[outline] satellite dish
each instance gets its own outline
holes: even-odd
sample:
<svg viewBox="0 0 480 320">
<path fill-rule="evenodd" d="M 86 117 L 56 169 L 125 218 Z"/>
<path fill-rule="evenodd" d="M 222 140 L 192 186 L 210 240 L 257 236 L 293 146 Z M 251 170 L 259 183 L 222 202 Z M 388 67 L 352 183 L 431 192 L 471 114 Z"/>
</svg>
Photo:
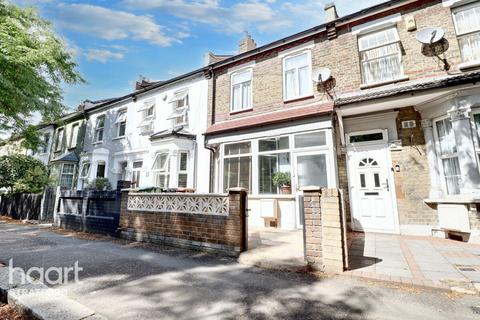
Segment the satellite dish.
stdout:
<svg viewBox="0 0 480 320">
<path fill-rule="evenodd" d="M 428 27 L 421 30 L 416 33 L 416 38 L 419 42 L 423 44 L 428 45 L 436 43 L 440 41 L 444 38 L 444 30 L 441 28 Z"/>
<path fill-rule="evenodd" d="M 318 69 L 312 74 L 312 80 L 317 83 L 323 83 L 327 81 L 331 78 L 331 71 L 330 69 L 325 67 L 322 67 Z"/>
</svg>

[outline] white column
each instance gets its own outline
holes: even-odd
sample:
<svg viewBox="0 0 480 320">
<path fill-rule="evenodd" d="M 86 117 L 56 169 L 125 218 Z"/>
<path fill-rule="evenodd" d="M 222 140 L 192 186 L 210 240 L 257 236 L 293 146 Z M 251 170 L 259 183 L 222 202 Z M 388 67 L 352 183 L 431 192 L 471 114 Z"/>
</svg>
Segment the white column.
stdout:
<svg viewBox="0 0 480 320">
<path fill-rule="evenodd" d="M 449 117 L 450 117 L 457 147 L 457 152 L 461 175 L 462 176 L 461 185 L 461 194 L 471 194 L 475 192 L 475 189 L 478 189 L 480 185 L 480 175 L 478 167 L 476 154 L 473 139 L 469 115 L 471 106 L 463 105 L 460 100 L 448 113 Z"/>
<path fill-rule="evenodd" d="M 429 198 L 440 198 L 442 195 L 442 191 L 440 177 L 441 177 L 439 169 L 437 156 L 436 152 L 434 136 L 433 129 L 433 123 L 431 119 L 423 119 L 421 123 L 424 133 L 426 146 L 427 156 L 429 168 L 430 181 L 430 185 Z"/>
</svg>

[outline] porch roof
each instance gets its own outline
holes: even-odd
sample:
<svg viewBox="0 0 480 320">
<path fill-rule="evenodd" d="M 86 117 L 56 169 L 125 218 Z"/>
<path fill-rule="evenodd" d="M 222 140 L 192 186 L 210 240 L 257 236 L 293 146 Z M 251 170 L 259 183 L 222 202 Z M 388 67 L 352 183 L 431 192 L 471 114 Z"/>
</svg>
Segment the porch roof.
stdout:
<svg viewBox="0 0 480 320">
<path fill-rule="evenodd" d="M 216 123 L 208 128 L 205 135 L 211 135 L 229 132 L 232 131 L 256 127 L 264 125 L 276 124 L 310 117 L 328 114 L 333 112 L 333 102 L 325 102 L 305 107 L 293 108 L 286 110 L 277 111 L 233 120 Z"/>
<path fill-rule="evenodd" d="M 77 162 L 79 161 L 79 157 L 77 156 L 75 152 L 69 152 L 69 153 L 62 155 L 50 161 L 53 162 Z"/>
<path fill-rule="evenodd" d="M 150 140 L 160 139 L 173 136 L 176 137 L 185 138 L 193 140 L 196 138 L 194 134 L 187 130 L 182 126 L 176 128 L 164 130 L 153 134 L 150 136 Z"/>
</svg>

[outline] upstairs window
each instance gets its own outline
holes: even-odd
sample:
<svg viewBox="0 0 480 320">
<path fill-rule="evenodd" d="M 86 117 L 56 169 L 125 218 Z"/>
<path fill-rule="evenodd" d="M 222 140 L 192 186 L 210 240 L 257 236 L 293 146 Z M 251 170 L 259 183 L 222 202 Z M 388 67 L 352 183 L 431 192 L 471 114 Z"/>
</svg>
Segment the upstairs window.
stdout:
<svg viewBox="0 0 480 320">
<path fill-rule="evenodd" d="M 72 127 L 70 142 L 69 148 L 75 148 L 77 145 L 78 136 L 79 132 L 79 124 L 77 123 L 78 124 L 74 124 Z"/>
<path fill-rule="evenodd" d="M 105 116 L 101 115 L 103 116 L 99 116 L 96 121 L 95 132 L 95 142 L 102 142 L 103 140 L 104 132 Z"/>
<path fill-rule="evenodd" d="M 170 101 L 173 109 L 171 115 L 167 119 L 172 121 L 173 128 L 174 127 L 188 124 L 188 117 L 189 97 L 188 90 L 182 90 L 175 93 L 173 97 Z"/>
<path fill-rule="evenodd" d="M 168 153 L 159 153 L 158 155 L 157 153 L 154 163 L 153 170 L 154 176 L 155 186 L 162 188 L 168 188 L 169 184 L 169 168 L 170 158 Z"/>
<path fill-rule="evenodd" d="M 117 134 L 117 137 L 123 137 L 125 136 L 126 128 L 126 123 L 127 117 L 126 119 L 127 114 L 125 110 L 118 112 L 117 117 L 115 122 Z"/>
<path fill-rule="evenodd" d="M 364 84 L 369 84 L 389 81 L 397 79 L 403 76 L 403 69 L 401 63 L 401 51 L 399 35 L 395 26 L 390 28 L 359 36 L 358 41 L 362 74 L 362 80 Z"/>
<path fill-rule="evenodd" d="M 231 74 L 231 111 L 234 112 L 248 109 L 252 108 L 252 85 L 251 87 L 252 79 L 252 70 L 251 69 L 242 71 Z"/>
<path fill-rule="evenodd" d="M 476 3 L 460 7 L 453 12 L 454 21 L 462 57 L 464 62 L 473 62 L 480 61 L 480 2 L 476 2 Z"/>
<path fill-rule="evenodd" d="M 64 129 L 62 128 L 57 131 L 57 134 L 55 142 L 55 151 L 60 151 L 62 148 L 63 141 L 64 135 Z"/>
<path fill-rule="evenodd" d="M 141 118 L 142 120 L 139 127 L 140 127 L 141 134 L 148 134 L 152 132 L 153 130 L 153 121 L 155 117 L 155 102 L 154 98 L 149 100 L 145 101 L 140 111 L 142 113 Z"/>
<path fill-rule="evenodd" d="M 42 153 L 44 153 L 44 154 L 48 152 L 48 149 L 50 141 L 50 133 L 46 133 L 43 137 Z"/>
<path fill-rule="evenodd" d="M 313 94 L 311 75 L 311 57 L 310 50 L 297 55 L 286 57 L 283 62 L 284 72 L 284 100 L 290 100 L 305 97 Z"/>
</svg>

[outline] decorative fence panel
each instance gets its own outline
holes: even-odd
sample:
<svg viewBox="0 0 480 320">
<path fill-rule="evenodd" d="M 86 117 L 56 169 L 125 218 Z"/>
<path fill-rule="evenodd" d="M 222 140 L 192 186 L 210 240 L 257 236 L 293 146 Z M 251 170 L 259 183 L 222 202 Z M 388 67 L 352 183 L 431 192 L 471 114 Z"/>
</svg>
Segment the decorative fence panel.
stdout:
<svg viewBox="0 0 480 320">
<path fill-rule="evenodd" d="M 123 192 L 122 199 L 119 233 L 121 237 L 129 240 L 162 243 L 177 246 L 207 250 L 211 250 L 234 256 L 247 249 L 247 232 L 246 209 L 247 194 L 245 190 L 230 190 L 229 195 L 207 194 L 161 193 L 156 194 L 150 193 L 133 193 Z"/>
</svg>

